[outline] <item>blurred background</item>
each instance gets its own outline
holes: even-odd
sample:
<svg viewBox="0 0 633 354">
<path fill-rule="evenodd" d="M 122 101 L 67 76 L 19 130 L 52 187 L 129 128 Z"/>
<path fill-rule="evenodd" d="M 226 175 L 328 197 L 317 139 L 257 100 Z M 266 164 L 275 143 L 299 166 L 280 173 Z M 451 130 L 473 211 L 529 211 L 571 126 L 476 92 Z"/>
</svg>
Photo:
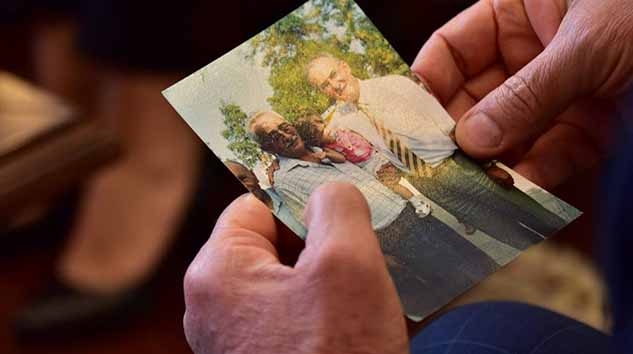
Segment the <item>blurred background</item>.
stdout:
<svg viewBox="0 0 633 354">
<path fill-rule="evenodd" d="M 182 279 L 187 266 L 210 233 L 217 216 L 231 200 L 246 191 L 205 147 L 159 94 L 162 90 L 235 47 L 300 5 L 303 1 L 264 2 L 252 0 L 221 2 L 185 0 L 176 3 L 112 0 L 4 0 L 0 6 L 0 353 L 190 353 L 182 331 L 183 300 Z M 610 320 L 604 316 L 605 300 L 592 242 L 601 235 L 593 233 L 594 191 L 598 167 L 572 179 L 552 192 L 586 213 L 581 218 L 548 241 L 527 253 L 449 306 L 487 299 L 512 299 L 537 304 L 573 317 L 607 332 Z M 473 2 L 466 0 L 357 1 L 408 64 L 412 62 L 421 46 L 433 31 Z"/>
</svg>

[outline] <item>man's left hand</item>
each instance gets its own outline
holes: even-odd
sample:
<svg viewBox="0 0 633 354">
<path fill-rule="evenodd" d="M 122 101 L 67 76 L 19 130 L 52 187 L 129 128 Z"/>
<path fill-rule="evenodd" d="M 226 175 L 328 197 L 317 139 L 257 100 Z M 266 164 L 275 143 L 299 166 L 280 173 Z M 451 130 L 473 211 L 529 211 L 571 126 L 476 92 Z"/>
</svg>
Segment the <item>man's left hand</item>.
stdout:
<svg viewBox="0 0 633 354">
<path fill-rule="evenodd" d="M 369 209 L 364 198 L 355 187 L 345 184 L 331 184 L 319 188 L 310 199 L 306 212 L 306 223 L 309 230 L 305 247 L 294 267 L 282 265 L 276 252 L 277 232 L 272 215 L 266 206 L 250 195 L 238 199 L 226 209 L 220 218 L 208 242 L 201 250 L 189 268 L 185 280 L 186 311 L 184 325 L 188 342 L 196 353 L 268 354 L 334 353 L 397 354 L 408 353 L 408 338 L 402 308 L 370 222 Z"/>
</svg>

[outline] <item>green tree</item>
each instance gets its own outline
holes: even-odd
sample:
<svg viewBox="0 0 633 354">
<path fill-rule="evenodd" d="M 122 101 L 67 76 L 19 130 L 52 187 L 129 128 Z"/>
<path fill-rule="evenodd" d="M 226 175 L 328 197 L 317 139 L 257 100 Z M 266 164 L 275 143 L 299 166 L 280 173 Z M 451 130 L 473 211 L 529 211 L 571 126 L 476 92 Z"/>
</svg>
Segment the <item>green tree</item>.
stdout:
<svg viewBox="0 0 633 354">
<path fill-rule="evenodd" d="M 408 67 L 373 24 L 352 0 L 312 0 L 311 2 L 277 22 L 253 38 L 250 43 L 250 51 L 246 58 L 261 60 L 261 64 L 270 69 L 269 83 L 273 90 L 273 95 L 267 99 L 271 107 L 291 122 L 306 113 L 324 113 L 332 104 L 331 100 L 310 85 L 306 76 L 306 65 L 315 57 L 322 54 L 329 54 L 344 60 L 349 64 L 354 75 L 361 79 L 392 74 L 408 74 Z M 228 148 L 249 167 L 253 167 L 259 160 L 264 161 L 267 157 L 249 137 L 245 127 L 247 117 L 236 104 L 223 104 L 220 109 L 225 117 L 226 130 L 222 133 L 229 142 Z"/>
<path fill-rule="evenodd" d="M 313 0 L 312 2 L 279 21 L 255 37 L 251 42 L 252 50 L 248 56 L 253 60 L 258 54 L 262 56 L 262 65 L 269 67 L 271 71 L 269 82 L 274 92 L 268 101 L 272 108 L 287 119 L 292 121 L 304 114 L 314 112 L 323 113 L 332 103 L 328 98 L 310 86 L 306 78 L 306 67 L 310 60 L 321 54 L 330 54 L 346 61 L 350 66 L 355 76 L 362 79 L 390 74 L 404 74 L 408 72 L 408 67 L 356 4 L 349 0 Z"/>
<path fill-rule="evenodd" d="M 229 142 L 228 147 L 235 155 L 237 159 L 251 169 L 255 166 L 262 156 L 262 152 L 257 143 L 251 139 L 247 130 L 247 126 L 248 117 L 237 104 L 222 102 L 219 110 L 223 115 L 225 128 L 222 132 L 222 136 Z"/>
</svg>

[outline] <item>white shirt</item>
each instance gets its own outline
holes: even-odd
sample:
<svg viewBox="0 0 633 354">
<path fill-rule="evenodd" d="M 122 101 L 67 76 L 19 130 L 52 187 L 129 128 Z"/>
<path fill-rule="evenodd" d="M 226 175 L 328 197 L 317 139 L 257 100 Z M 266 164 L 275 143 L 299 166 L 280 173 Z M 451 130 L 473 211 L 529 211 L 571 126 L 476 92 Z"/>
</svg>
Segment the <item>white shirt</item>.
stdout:
<svg viewBox="0 0 633 354">
<path fill-rule="evenodd" d="M 359 167 L 349 162 L 339 163 L 313 163 L 291 158 L 279 157 L 279 169 L 275 173 L 275 189 L 297 220 L 302 220 L 304 210 L 313 191 L 321 185 L 331 182 L 345 182 L 355 185 L 366 199 L 370 209 L 372 226 L 376 230 L 381 230 L 392 224 L 399 216 L 406 206 L 406 201 L 378 181 L 375 177 Z"/>
<path fill-rule="evenodd" d="M 367 116 L 368 113 L 375 119 L 380 122 L 395 135 L 420 158 L 432 166 L 436 166 L 453 154 L 457 147 L 449 135 L 455 124 L 450 116 L 433 96 L 413 81 L 403 76 L 392 75 L 378 78 L 360 81 L 360 97 L 357 105 L 339 104 L 330 124 L 330 128 L 345 128 L 353 130 L 365 137 L 393 163 L 400 168 L 405 167 L 389 149 Z"/>
</svg>

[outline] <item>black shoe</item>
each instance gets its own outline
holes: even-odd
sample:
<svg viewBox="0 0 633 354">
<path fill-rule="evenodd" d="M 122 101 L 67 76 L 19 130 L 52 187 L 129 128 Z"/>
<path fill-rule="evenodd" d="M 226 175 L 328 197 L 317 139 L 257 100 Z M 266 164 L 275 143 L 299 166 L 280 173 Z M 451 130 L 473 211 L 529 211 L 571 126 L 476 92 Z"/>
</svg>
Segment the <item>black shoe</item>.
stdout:
<svg viewBox="0 0 633 354">
<path fill-rule="evenodd" d="M 63 195 L 53 203 L 50 209 L 38 220 L 32 223 L 16 228 L 8 230 L 0 223 L 0 258 L 3 259 L 18 257 L 25 253 L 37 250 L 48 250 L 58 245 L 64 238 L 67 233 L 74 218 L 75 212 L 77 208 L 79 196 L 78 190 L 72 190 Z"/>
<path fill-rule="evenodd" d="M 13 324 L 15 332 L 19 339 L 27 339 L 46 337 L 52 338 L 67 334 L 72 335 L 95 331 L 102 328 L 106 328 L 126 319 L 133 315 L 146 309 L 149 291 L 147 287 L 140 287 L 111 294 L 75 290 L 59 282 L 55 282 L 40 298 L 35 300 L 32 304 L 15 316 Z"/>
<path fill-rule="evenodd" d="M 187 216 L 176 232 L 189 238 L 186 243 L 180 242 L 173 245 L 163 261 L 147 280 L 138 286 L 111 294 L 81 291 L 72 288 L 57 280 L 41 296 L 14 317 L 14 329 L 19 339 L 43 338 L 48 339 L 62 338 L 79 334 L 88 335 L 102 329 L 110 329 L 136 317 L 150 309 L 155 289 L 159 287 L 158 281 L 161 273 L 178 270 L 178 281 L 180 285 L 184 270 L 210 233 L 213 225 L 209 220 L 209 182 L 218 179 L 215 165 L 206 163 L 202 170 L 197 183 L 197 190 L 187 212 Z M 184 260 L 184 267 L 172 263 L 180 263 Z"/>
</svg>

